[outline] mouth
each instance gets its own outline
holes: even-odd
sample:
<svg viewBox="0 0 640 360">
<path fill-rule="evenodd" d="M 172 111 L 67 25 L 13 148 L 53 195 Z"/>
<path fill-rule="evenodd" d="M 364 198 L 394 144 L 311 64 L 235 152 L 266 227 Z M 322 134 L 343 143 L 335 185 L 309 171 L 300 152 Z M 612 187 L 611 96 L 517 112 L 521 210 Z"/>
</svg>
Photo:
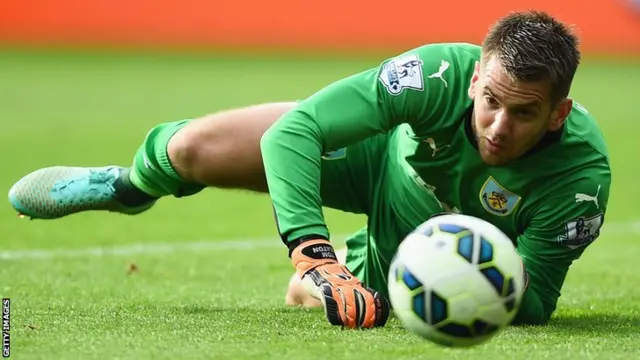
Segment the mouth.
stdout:
<svg viewBox="0 0 640 360">
<path fill-rule="evenodd" d="M 492 141 L 488 138 L 485 137 L 487 150 L 492 154 L 497 155 L 504 151 L 507 148 L 502 144 L 500 144 Z"/>
</svg>

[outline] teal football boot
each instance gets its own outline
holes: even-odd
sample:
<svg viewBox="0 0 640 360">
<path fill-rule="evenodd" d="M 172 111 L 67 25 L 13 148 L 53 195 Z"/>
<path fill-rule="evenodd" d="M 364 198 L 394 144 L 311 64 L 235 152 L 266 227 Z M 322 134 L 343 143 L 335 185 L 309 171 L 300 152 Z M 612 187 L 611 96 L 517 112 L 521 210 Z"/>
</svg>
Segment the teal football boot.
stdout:
<svg viewBox="0 0 640 360">
<path fill-rule="evenodd" d="M 138 214 L 147 210 L 154 205 L 157 199 L 146 196 L 131 184 L 128 178 L 129 169 L 117 166 L 97 167 L 88 168 L 80 167 L 55 166 L 41 169 L 28 174 L 13 185 L 9 192 L 9 200 L 11 204 L 21 217 L 28 217 L 32 219 L 55 219 L 85 211 L 101 210 L 131 215 Z"/>
</svg>

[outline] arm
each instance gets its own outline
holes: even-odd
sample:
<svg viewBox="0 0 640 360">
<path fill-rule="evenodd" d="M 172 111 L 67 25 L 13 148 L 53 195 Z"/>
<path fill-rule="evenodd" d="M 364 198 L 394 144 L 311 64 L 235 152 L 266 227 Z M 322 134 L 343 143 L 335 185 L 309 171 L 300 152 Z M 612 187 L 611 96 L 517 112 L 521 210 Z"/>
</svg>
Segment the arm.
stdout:
<svg viewBox="0 0 640 360">
<path fill-rule="evenodd" d="M 300 103 L 298 107 L 283 116 L 261 137 L 261 148 L 266 177 L 273 205 L 277 227 L 283 241 L 288 246 L 293 264 L 305 287 L 313 296 L 323 300 L 326 316 L 330 323 L 351 328 L 366 328 L 382 326 L 386 323 L 390 307 L 386 298 L 374 289 L 366 288 L 345 266 L 338 263 L 334 250 L 329 241 L 329 233 L 323 217 L 320 191 L 322 154 L 341 148 L 376 134 L 386 132 L 401 123 L 410 123 L 417 135 L 430 127 L 433 109 L 442 96 L 443 82 L 433 81 L 427 85 L 423 74 L 437 71 L 448 49 L 441 45 L 429 45 L 387 61 L 380 68 L 369 70 L 334 83 Z"/>
<path fill-rule="evenodd" d="M 431 108 L 432 93 L 425 88 L 422 68 L 425 64 L 415 52 L 387 62 L 380 68 L 363 72 L 337 82 L 313 95 L 273 124 L 261 139 L 261 149 L 269 191 L 272 201 L 278 230 L 283 241 L 288 246 L 291 259 L 298 275 L 311 295 L 323 300 L 326 316 L 331 324 L 355 328 L 370 328 L 384 325 L 388 319 L 390 305 L 385 297 L 375 290 L 367 288 L 345 266 L 338 263 L 334 250 L 329 241 L 329 232 L 323 218 L 320 190 L 322 154 L 341 148 L 378 133 L 387 132 L 400 122 L 409 122 L 414 128 L 422 126 L 416 119 L 426 123 L 429 118 L 425 110 Z M 433 56 L 439 62 L 441 58 Z M 427 61 L 426 66 L 433 65 Z"/>
<path fill-rule="evenodd" d="M 588 246 L 598 238 L 603 223 L 608 201 L 610 182 L 610 174 L 608 167 L 595 172 L 573 184 L 567 191 L 563 191 L 549 199 L 545 198 L 545 203 L 540 209 L 523 235 L 518 238 L 517 250 L 522 257 L 529 281 L 519 312 L 514 320 L 514 324 L 524 324 L 539 325 L 546 324 L 555 310 L 567 272 L 572 263 L 580 257 Z M 597 192 L 597 201 L 576 201 L 576 194 L 595 195 Z"/>
<path fill-rule="evenodd" d="M 273 204 L 278 230 L 285 242 L 305 236 L 313 235 L 329 239 L 329 235 L 321 210 L 320 187 L 320 166 L 322 154 L 345 146 L 372 135 L 389 129 L 390 125 L 378 100 L 376 85 L 376 70 L 374 69 L 337 82 L 310 97 L 280 119 L 266 132 L 261 141 L 261 147 L 269 189 Z"/>
<path fill-rule="evenodd" d="M 263 160 L 279 233 L 285 243 L 305 237 L 329 239 L 329 232 L 325 224 L 321 208 L 320 189 L 320 170 L 322 154 L 349 145 L 378 133 L 386 132 L 400 123 L 418 119 L 426 123 L 429 117 L 427 112 L 432 102 L 432 90 L 425 87 L 423 67 L 437 69 L 442 58 L 439 52 L 428 61 L 429 48 L 425 47 L 420 53 L 409 53 L 386 62 L 378 68 L 369 70 L 344 79 L 330 85 L 299 104 L 296 108 L 283 116 L 266 132 L 261 140 Z M 441 86 L 437 81 L 432 83 L 439 91 Z M 412 126 L 423 126 L 413 122 Z"/>
</svg>

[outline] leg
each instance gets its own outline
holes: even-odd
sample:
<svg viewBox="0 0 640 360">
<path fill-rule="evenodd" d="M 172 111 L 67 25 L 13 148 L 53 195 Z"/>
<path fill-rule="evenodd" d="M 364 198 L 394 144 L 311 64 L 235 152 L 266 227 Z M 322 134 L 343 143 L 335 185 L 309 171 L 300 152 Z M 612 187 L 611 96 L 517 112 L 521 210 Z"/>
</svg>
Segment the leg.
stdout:
<svg viewBox="0 0 640 360">
<path fill-rule="evenodd" d="M 245 189 L 267 193 L 267 188 L 259 142 L 265 131 L 278 119 L 295 106 L 295 102 L 284 102 L 258 105 L 216 113 L 188 123 L 175 134 L 169 141 L 167 148 L 168 155 L 174 168 L 184 181 L 201 184 L 211 187 Z"/>
<path fill-rule="evenodd" d="M 137 214 L 150 208 L 159 197 L 170 195 L 180 197 L 194 194 L 208 186 L 224 188 L 246 189 L 259 192 L 267 191 L 259 144 L 260 139 L 265 130 L 286 112 L 293 108 L 297 103 L 289 102 L 257 105 L 215 113 L 196 120 L 188 120 L 162 124 L 151 129 L 137 153 L 131 168 L 112 166 L 97 168 L 84 168 L 60 166 L 38 170 L 24 177 L 13 186 L 9 193 L 10 202 L 18 212 L 34 218 L 53 219 L 88 210 L 105 210 L 130 214 Z"/>
</svg>

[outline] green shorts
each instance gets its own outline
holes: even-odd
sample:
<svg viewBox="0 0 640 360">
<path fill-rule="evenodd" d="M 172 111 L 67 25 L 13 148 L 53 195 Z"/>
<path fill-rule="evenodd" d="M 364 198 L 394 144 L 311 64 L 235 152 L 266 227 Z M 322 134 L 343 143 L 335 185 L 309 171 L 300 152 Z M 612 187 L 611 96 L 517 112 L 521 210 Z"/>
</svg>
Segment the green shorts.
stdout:
<svg viewBox="0 0 640 360">
<path fill-rule="evenodd" d="M 393 133 L 382 134 L 325 155 L 322 162 L 321 196 L 326 207 L 354 213 L 367 215 L 367 225 L 347 239 L 346 265 L 364 284 L 387 295 L 387 275 L 390 263 L 399 244 L 406 235 L 435 213 L 442 212 L 442 207 L 435 197 L 415 182 L 401 164 L 397 152 L 393 151 L 393 141 L 397 134 Z"/>
</svg>

